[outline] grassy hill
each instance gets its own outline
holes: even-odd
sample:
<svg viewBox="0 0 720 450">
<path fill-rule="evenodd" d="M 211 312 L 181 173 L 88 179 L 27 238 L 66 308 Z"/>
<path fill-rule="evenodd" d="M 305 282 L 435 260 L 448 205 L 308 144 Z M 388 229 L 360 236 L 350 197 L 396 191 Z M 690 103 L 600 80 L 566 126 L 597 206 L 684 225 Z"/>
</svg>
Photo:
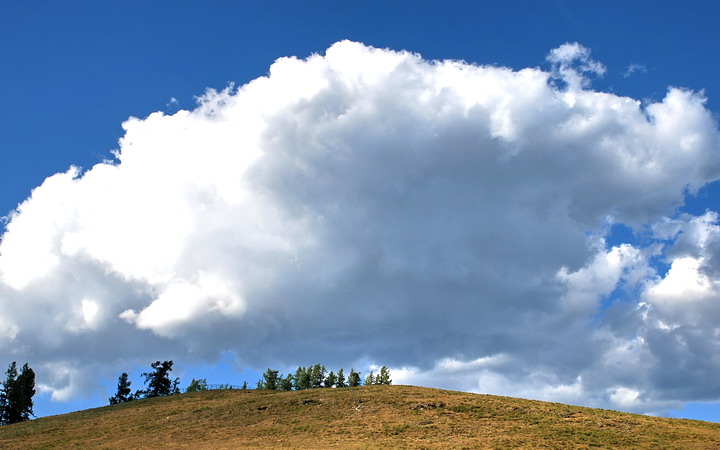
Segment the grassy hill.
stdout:
<svg viewBox="0 0 720 450">
<path fill-rule="evenodd" d="M 407 386 L 371 386 L 362 388 L 324 389 L 284 392 L 241 390 L 209 391 L 132 402 L 39 419 L 0 428 L 0 448 L 100 447 L 107 448 L 168 447 L 215 448 L 256 447 L 495 447 L 500 448 L 525 447 L 575 448 L 579 447 L 716 448 L 720 446 L 720 424 L 697 421 L 659 418 L 535 401 Z"/>
</svg>

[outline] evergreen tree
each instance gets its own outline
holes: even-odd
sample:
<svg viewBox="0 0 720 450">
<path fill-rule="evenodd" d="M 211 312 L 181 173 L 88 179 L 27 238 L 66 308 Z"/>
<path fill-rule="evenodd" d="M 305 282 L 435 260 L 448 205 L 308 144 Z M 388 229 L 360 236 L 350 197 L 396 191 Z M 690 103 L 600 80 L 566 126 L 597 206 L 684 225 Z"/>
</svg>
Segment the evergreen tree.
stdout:
<svg viewBox="0 0 720 450">
<path fill-rule="evenodd" d="M 360 386 L 361 378 L 360 373 L 355 371 L 351 367 L 350 375 L 349 373 L 348 380 L 348 386 L 351 387 L 355 387 Z"/>
<path fill-rule="evenodd" d="M 376 379 L 372 370 L 365 379 L 365 383 L 363 383 L 367 386 L 372 385 L 376 383 Z"/>
<path fill-rule="evenodd" d="M 145 384 L 147 385 L 147 389 L 138 393 L 144 394 L 145 398 L 149 398 L 170 395 L 179 391 L 177 386 L 179 382 L 179 378 L 177 378 L 173 381 L 170 380 L 169 373 L 172 369 L 173 361 L 165 361 L 163 362 L 157 361 L 151 364 L 153 371 L 148 373 L 144 373 L 140 374 L 145 378 Z"/>
<path fill-rule="evenodd" d="M 279 389 L 285 391 L 289 391 L 293 389 L 293 376 L 289 373 L 285 378 L 281 377 L 279 384 Z"/>
<path fill-rule="evenodd" d="M 392 384 L 392 380 L 390 376 L 390 372 L 387 366 L 382 366 L 380 372 L 377 376 L 375 380 L 375 384 L 382 385 L 390 385 Z"/>
<path fill-rule="evenodd" d="M 0 390 L 0 425 L 10 424 L 15 422 L 10 422 L 10 417 L 15 415 L 10 411 L 13 409 L 11 397 L 12 399 L 15 395 L 15 389 L 17 377 L 17 369 L 16 362 L 12 362 L 9 366 L 6 372 L 6 380 L 2 383 L 2 387 Z"/>
<path fill-rule="evenodd" d="M 278 371 L 269 368 L 263 375 L 263 379 L 261 383 L 261 389 L 274 390 L 278 390 Z"/>
<path fill-rule="evenodd" d="M 324 381 L 324 387 L 328 388 L 332 388 L 336 384 L 337 380 L 337 377 L 333 371 L 330 371 Z"/>
<path fill-rule="evenodd" d="M 317 364 L 312 367 L 310 375 L 310 388 L 321 388 L 325 379 L 326 368 L 322 364 Z"/>
<path fill-rule="evenodd" d="M 309 389 L 311 384 L 310 373 L 309 369 L 302 366 L 300 366 L 296 371 L 294 378 L 294 386 L 296 390 L 300 390 Z"/>
<path fill-rule="evenodd" d="M 205 378 L 197 380 L 193 378 L 189 385 L 188 386 L 185 391 L 186 393 L 193 392 L 203 391 L 208 389 L 207 382 Z"/>
<path fill-rule="evenodd" d="M 179 385 L 180 381 L 179 377 L 176 377 L 174 381 L 173 379 L 171 390 L 171 395 L 181 394 L 180 393 Z"/>
<path fill-rule="evenodd" d="M 25 363 L 17 379 L 17 384 L 19 395 L 18 405 L 20 421 L 30 420 L 31 416 L 34 416 L 33 409 L 33 402 L 32 398 L 35 394 L 35 372 Z"/>
<path fill-rule="evenodd" d="M 118 380 L 117 390 L 116 395 L 108 399 L 110 405 L 127 402 L 136 399 L 131 393 L 131 383 L 128 379 L 128 373 L 122 373 Z"/>
<path fill-rule="evenodd" d="M 346 387 L 344 373 L 342 368 L 338 370 L 337 376 L 336 385 L 339 389 L 340 388 Z"/>
<path fill-rule="evenodd" d="M 244 381 L 242 386 L 242 390 L 247 390 L 248 386 L 247 388 L 247 381 Z"/>
<path fill-rule="evenodd" d="M 18 375 L 16 362 L 12 362 L 6 373 L 6 379 L 2 384 L 0 391 L 0 424 L 4 425 L 29 420 L 31 416 L 34 416 L 33 409 L 33 402 L 32 398 L 35 393 L 35 372 L 25 363 Z"/>
</svg>

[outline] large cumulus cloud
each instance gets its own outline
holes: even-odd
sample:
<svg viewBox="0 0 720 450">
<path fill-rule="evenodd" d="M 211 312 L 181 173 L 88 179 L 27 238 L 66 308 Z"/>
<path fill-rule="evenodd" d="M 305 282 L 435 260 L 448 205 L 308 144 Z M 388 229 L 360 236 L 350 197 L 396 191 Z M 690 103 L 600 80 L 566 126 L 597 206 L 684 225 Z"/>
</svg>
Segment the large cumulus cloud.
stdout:
<svg viewBox="0 0 720 450">
<path fill-rule="evenodd" d="M 662 101 L 644 105 L 634 99 L 590 89 L 590 78 L 606 71 L 582 45 L 568 44 L 549 52 L 549 70 L 478 66 L 456 61 L 426 61 L 416 54 L 379 49 L 345 41 L 306 59 L 280 58 L 266 75 L 236 89 L 206 92 L 195 110 L 128 119 L 115 159 L 83 171 L 77 168 L 50 177 L 10 215 L 0 248 L 0 355 L 28 357 L 53 370 L 39 381 L 60 400 L 91 386 L 88 369 L 114 371 L 123 362 L 165 355 L 211 360 L 224 350 L 234 351 L 243 366 L 293 366 L 319 360 L 332 364 L 389 364 L 400 381 L 646 411 L 660 411 L 684 401 L 718 399 L 720 384 L 708 375 L 720 369 L 718 258 L 720 240 L 715 212 L 699 217 L 675 214 L 685 197 L 720 177 L 720 141 L 715 123 L 700 94 L 672 87 Z M 641 244 L 607 245 L 606 238 L 614 224 L 624 224 L 647 236 Z"/>
</svg>

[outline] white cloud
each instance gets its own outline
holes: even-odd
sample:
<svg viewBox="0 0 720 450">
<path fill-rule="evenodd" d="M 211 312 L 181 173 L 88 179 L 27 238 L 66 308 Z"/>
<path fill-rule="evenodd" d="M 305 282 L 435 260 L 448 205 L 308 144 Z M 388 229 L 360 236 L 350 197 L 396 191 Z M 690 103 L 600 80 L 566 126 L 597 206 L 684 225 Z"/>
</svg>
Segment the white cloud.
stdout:
<svg viewBox="0 0 720 450">
<path fill-rule="evenodd" d="M 651 270 L 647 265 L 644 255 L 637 249 L 625 243 L 605 251 L 602 247 L 590 263 L 586 266 L 572 273 L 568 272 L 566 267 L 561 268 L 557 277 L 566 284 L 567 288 L 564 299 L 567 303 L 566 307 L 568 311 L 578 309 L 585 314 L 591 314 L 596 311 L 601 298 L 610 295 L 623 279 L 634 281 L 644 278 L 651 274 Z"/>
<path fill-rule="evenodd" d="M 561 65 L 569 65 L 575 63 L 579 63 L 584 71 L 588 71 L 600 75 L 606 72 L 605 66 L 600 63 L 591 59 L 590 56 L 591 51 L 587 48 L 576 42 L 574 43 L 566 43 L 550 51 L 547 57 L 549 62 Z"/>
<path fill-rule="evenodd" d="M 182 332 L 183 326 L 200 315 L 213 312 L 232 317 L 241 313 L 244 309 L 244 304 L 234 291 L 232 287 L 219 277 L 200 273 L 197 282 L 193 283 L 185 281 L 172 284 L 163 290 L 152 303 L 138 314 L 131 310 L 124 311 L 119 317 L 131 322 L 135 322 L 139 328 L 150 329 L 163 336 L 170 337 Z"/>
<path fill-rule="evenodd" d="M 710 280 L 707 276 L 700 272 L 701 261 L 691 257 L 682 257 L 673 261 L 670 269 L 665 277 L 648 289 L 647 296 L 651 299 L 652 303 L 672 303 L 701 300 L 713 294 L 713 288 Z"/>
<path fill-rule="evenodd" d="M 546 58 L 546 60 L 554 65 L 554 69 L 563 82 L 567 84 L 571 91 L 586 87 L 589 83 L 584 74 L 593 74 L 597 76 L 605 75 L 606 69 L 604 65 L 590 58 L 591 50 L 576 42 L 572 44 L 568 42 L 550 51 Z"/>
<path fill-rule="evenodd" d="M 114 376 L 127 361 L 211 359 L 223 350 L 235 351 L 241 364 L 264 368 L 322 361 L 331 366 L 373 362 L 397 367 L 394 378 L 445 387 L 618 407 L 630 406 L 628 392 L 639 392 L 633 410 L 720 395 L 720 382 L 693 388 L 672 367 L 667 339 L 683 340 L 691 380 L 720 367 L 720 360 L 699 364 L 700 350 L 717 352 L 716 341 L 697 337 L 714 329 L 713 322 L 689 318 L 715 315 L 715 223 L 709 218 L 671 217 L 686 195 L 720 176 L 719 133 L 701 95 L 671 88 L 662 101 L 643 108 L 639 101 L 589 89 L 584 75 L 605 72 L 582 45 L 566 44 L 548 54 L 554 71 L 476 66 L 454 61 L 426 62 L 417 54 L 378 49 L 345 41 L 306 59 L 280 58 L 267 75 L 238 88 L 206 92 L 195 110 L 126 120 L 116 161 L 49 177 L 13 214 L 0 244 L 0 355 L 26 355 L 41 364 L 73 367 L 77 374 L 52 381 L 38 370 L 39 382 L 60 399 L 90 386 L 82 366 Z M 683 270 L 695 277 L 706 296 L 686 303 L 684 315 L 660 307 L 659 294 L 672 292 Z M 609 222 L 654 231 L 658 240 L 650 246 L 604 245 Z M 663 250 L 672 268 L 666 278 L 651 267 Z M 692 325 L 692 334 L 667 337 L 678 323 Z M 634 355 L 626 371 L 617 368 L 618 355 Z M 683 266 L 684 257 L 698 264 Z"/>
</svg>

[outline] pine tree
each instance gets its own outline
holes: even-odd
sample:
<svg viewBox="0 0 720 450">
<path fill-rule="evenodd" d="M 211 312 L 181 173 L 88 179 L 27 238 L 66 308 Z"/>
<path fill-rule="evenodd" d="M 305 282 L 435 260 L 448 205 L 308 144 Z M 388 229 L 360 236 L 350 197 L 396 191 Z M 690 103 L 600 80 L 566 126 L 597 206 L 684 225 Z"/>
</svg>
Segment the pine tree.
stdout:
<svg viewBox="0 0 720 450">
<path fill-rule="evenodd" d="M 122 373 L 118 380 L 117 391 L 114 397 L 109 398 L 109 403 L 110 405 L 127 402 L 136 399 L 131 393 L 131 383 L 128 379 L 128 373 Z"/>
<path fill-rule="evenodd" d="M 330 371 L 324 381 L 324 387 L 329 388 L 330 388 L 334 387 L 337 381 L 337 377 L 333 371 Z"/>
<path fill-rule="evenodd" d="M 302 366 L 299 366 L 295 373 L 294 380 L 294 386 L 296 390 L 300 390 L 309 389 L 311 384 L 310 379 L 310 373 L 309 369 Z"/>
<path fill-rule="evenodd" d="M 387 366 L 382 366 L 380 372 L 377 376 L 375 380 L 375 384 L 382 385 L 390 385 L 392 384 L 392 380 L 390 376 L 390 372 Z"/>
<path fill-rule="evenodd" d="M 293 389 L 293 376 L 289 373 L 285 378 L 281 377 L 279 384 L 279 389 L 285 391 L 289 391 Z"/>
<path fill-rule="evenodd" d="M 351 367 L 350 375 L 349 373 L 348 380 L 348 386 L 351 387 L 355 387 L 360 386 L 361 378 L 360 373 L 355 371 Z"/>
<path fill-rule="evenodd" d="M 325 379 L 326 367 L 320 364 L 316 364 L 316 365 L 312 367 L 310 375 L 310 388 L 321 388 Z"/>
<path fill-rule="evenodd" d="M 336 385 L 339 389 L 340 388 L 346 387 L 344 373 L 342 368 L 338 370 L 337 376 Z"/>
<path fill-rule="evenodd" d="M 180 394 L 179 384 L 180 382 L 179 376 L 175 378 L 172 383 L 171 391 L 170 395 L 173 395 Z"/>
<path fill-rule="evenodd" d="M 35 372 L 25 363 L 18 375 L 16 361 L 10 364 L 6 374 L 6 379 L 2 384 L 0 391 L 0 424 L 4 425 L 29 420 L 31 416 L 34 416 L 33 409 L 33 402 L 32 398 L 35 393 Z"/>
<path fill-rule="evenodd" d="M 170 395 L 178 391 L 177 386 L 179 382 L 179 378 L 176 378 L 175 381 L 171 381 L 169 377 L 169 373 L 172 369 L 173 361 L 165 361 L 163 362 L 157 361 L 151 364 L 153 371 L 148 373 L 144 373 L 140 374 L 145 378 L 145 384 L 148 386 L 146 390 L 137 392 L 148 398 Z"/>
<path fill-rule="evenodd" d="M 16 362 L 12 362 L 6 372 L 6 380 L 2 383 L 2 387 L 0 390 L 0 425 L 5 425 L 11 423 L 15 423 L 10 421 L 10 417 L 15 415 L 11 411 L 13 407 L 11 399 L 16 395 L 14 394 L 17 377 L 17 369 Z"/>
<path fill-rule="evenodd" d="M 31 416 L 34 416 L 33 409 L 33 402 L 32 398 L 35 394 L 35 372 L 25 363 L 17 379 L 18 397 L 18 405 L 20 421 L 30 420 Z"/>
<path fill-rule="evenodd" d="M 366 378 L 364 384 L 367 386 L 372 385 L 376 383 L 376 379 L 374 375 L 373 371 L 371 371 Z"/>
<path fill-rule="evenodd" d="M 244 381 L 241 389 L 243 390 L 247 390 L 248 386 L 247 385 L 247 381 Z"/>
<path fill-rule="evenodd" d="M 268 368 L 266 372 L 263 375 L 262 385 L 261 389 L 274 390 L 278 390 L 278 371 Z"/>
<path fill-rule="evenodd" d="M 203 391 L 208 389 L 207 382 L 205 378 L 197 380 L 193 378 L 189 385 L 188 386 L 185 391 L 186 393 L 193 392 Z"/>
</svg>

